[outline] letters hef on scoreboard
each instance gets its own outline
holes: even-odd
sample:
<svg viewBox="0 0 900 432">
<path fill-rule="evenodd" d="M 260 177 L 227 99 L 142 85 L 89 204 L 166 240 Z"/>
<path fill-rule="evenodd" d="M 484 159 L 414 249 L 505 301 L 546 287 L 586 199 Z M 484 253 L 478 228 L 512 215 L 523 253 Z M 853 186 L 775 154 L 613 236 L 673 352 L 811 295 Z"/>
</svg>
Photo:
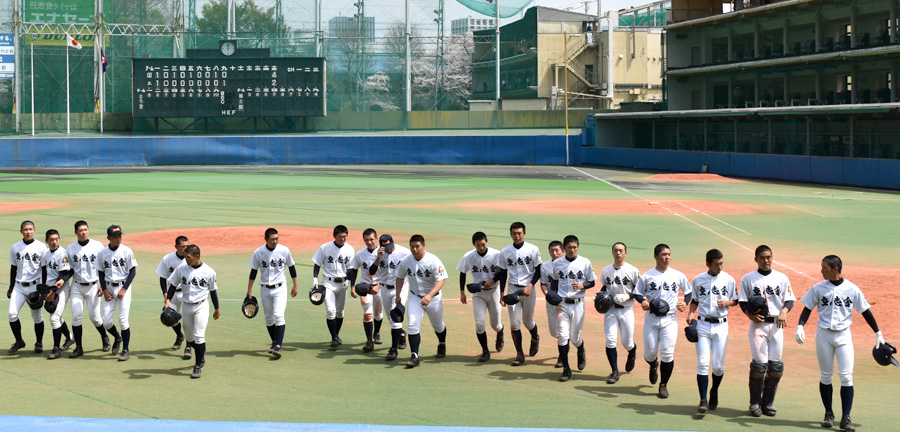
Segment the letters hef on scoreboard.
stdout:
<svg viewBox="0 0 900 432">
<path fill-rule="evenodd" d="M 147 59 L 135 58 L 134 62 L 133 85 L 133 117 L 142 117 L 314 116 L 325 116 L 325 73 L 326 63 L 324 58 L 245 58 L 211 59 L 194 58 L 184 59 Z"/>
</svg>

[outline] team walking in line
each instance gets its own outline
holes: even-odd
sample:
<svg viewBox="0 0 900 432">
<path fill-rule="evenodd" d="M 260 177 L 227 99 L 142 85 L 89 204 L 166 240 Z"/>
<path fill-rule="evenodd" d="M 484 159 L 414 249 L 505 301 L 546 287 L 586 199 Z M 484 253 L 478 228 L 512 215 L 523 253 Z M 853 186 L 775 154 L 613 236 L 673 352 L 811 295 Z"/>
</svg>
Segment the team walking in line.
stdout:
<svg viewBox="0 0 900 432">
<path fill-rule="evenodd" d="M 578 254 L 579 240 L 574 234 L 548 244 L 548 261 L 543 261 L 539 247 L 525 241 L 526 225 L 517 221 L 510 226 L 511 243 L 499 250 L 488 246 L 488 236 L 481 231 L 472 234 L 472 248 L 458 262 L 460 303 L 472 305 L 476 336 L 481 352 L 476 361 L 489 362 L 488 325 L 494 333 L 494 352 L 501 352 L 506 342 L 501 307 L 507 306 L 509 332 L 516 351 L 512 367 L 526 363 L 523 328 L 529 332 L 528 358 L 538 355 L 541 336 L 534 318 L 538 286 L 545 297 L 549 335 L 557 340 L 559 382 L 571 380 L 570 347 L 575 346 L 577 370 L 585 370 L 587 357 L 583 333 L 588 290 L 599 288 L 593 298 L 595 309 L 604 315 L 605 352 L 611 371 L 605 382 L 615 385 L 621 378 L 617 347 L 620 343 L 626 353 L 625 374 L 634 370 L 638 349 L 634 339 L 635 303 L 643 310 L 643 358 L 648 364 L 650 384 L 658 385 L 657 397 L 668 398 L 679 328 L 678 312 L 685 312 L 686 338 L 695 344 L 700 414 L 717 409 L 719 389 L 724 377 L 731 307 L 738 306 L 749 321 L 749 415 L 776 416 L 775 394 L 786 367 L 782 359 L 786 318 L 797 300 L 787 276 L 773 268 L 773 249 L 761 244 L 753 253 L 757 268 L 737 281 L 723 269 L 723 252 L 713 248 L 706 253 L 707 270 L 691 279 L 671 267 L 672 249 L 663 243 L 654 247 L 655 266 L 643 273 L 626 261 L 628 247 L 620 241 L 612 245 L 612 262 L 596 274 L 590 260 Z M 25 220 L 19 228 L 23 238 L 10 249 L 9 320 L 14 342 L 7 353 L 14 354 L 26 347 L 19 316 L 23 306 L 28 303 L 34 325 L 36 354 L 43 352 L 43 308 L 49 312 L 54 344 L 47 358 L 53 360 L 75 345 L 69 358 L 84 356 L 82 323 L 86 314 L 101 336 L 102 351 L 118 355 L 119 362 L 130 359 L 131 329 L 129 323 L 132 289 L 138 264 L 132 250 L 122 243 L 123 231 L 117 224 L 107 228 L 107 246 L 89 238 L 89 226 L 84 220 L 74 223 L 77 241 L 62 249 L 58 230 L 47 230 L 44 243 L 35 238 L 35 223 Z M 357 251 L 348 243 L 348 228 L 340 224 L 333 229 L 334 240 L 322 245 L 313 256 L 313 286 L 308 294 L 313 305 L 325 304 L 325 319 L 332 349 L 340 348 L 347 293 L 360 300 L 366 353 L 383 343 L 381 328 L 387 314 L 392 338 L 385 360 L 393 362 L 408 345 L 411 353 L 406 368 L 420 367 L 421 328 L 426 316 L 437 339 L 436 359 L 447 356 L 447 327 L 443 318 L 443 290 L 448 274 L 441 259 L 426 250 L 425 237 L 412 235 L 408 248 L 396 244 L 391 234 L 380 235 L 370 227 L 363 232 L 365 247 Z M 833 427 L 836 418 L 832 406 L 834 362 L 837 358 L 841 401 L 841 430 L 855 431 L 849 415 L 852 407 L 854 354 L 850 327 L 853 309 L 860 313 L 877 336 L 873 355 L 881 365 L 897 364 L 892 355 L 897 349 L 886 343 L 860 287 L 842 278 L 841 258 L 829 254 L 821 262 L 822 281 L 811 287 L 800 300 L 803 307 L 796 332 L 796 343 L 806 343 L 805 326 L 813 309 L 817 309 L 816 352 L 821 371 L 819 389 L 825 412 L 822 427 Z M 200 379 L 206 352 L 205 334 L 212 302 L 214 320 L 220 317 L 216 272 L 201 260 L 200 248 L 181 235 L 175 239 L 175 250 L 163 257 L 157 269 L 164 305 L 161 320 L 175 332 L 174 351 L 185 345 L 183 358 L 196 360 L 191 377 Z M 284 342 L 288 273 L 292 282 L 291 297 L 298 295 L 296 263 L 274 227 L 264 231 L 265 244 L 252 252 L 244 312 L 249 319 L 256 315 L 257 301 L 253 294 L 257 278 L 272 356 L 280 359 Z M 70 303 L 72 332 L 62 315 Z"/>
</svg>

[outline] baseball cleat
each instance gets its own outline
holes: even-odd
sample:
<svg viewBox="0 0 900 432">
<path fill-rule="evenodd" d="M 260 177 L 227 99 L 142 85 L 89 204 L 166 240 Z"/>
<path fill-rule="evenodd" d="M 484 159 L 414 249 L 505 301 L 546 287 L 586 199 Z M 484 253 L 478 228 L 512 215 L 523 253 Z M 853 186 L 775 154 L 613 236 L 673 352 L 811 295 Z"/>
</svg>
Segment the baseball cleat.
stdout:
<svg viewBox="0 0 900 432">
<path fill-rule="evenodd" d="M 489 361 L 490 357 L 490 352 L 488 351 L 484 351 L 477 359 L 478 362 L 485 362 Z"/>
<path fill-rule="evenodd" d="M 634 368 L 635 364 L 636 354 L 636 350 L 635 350 L 631 352 L 630 352 L 627 358 L 626 364 L 625 367 L 625 371 L 630 373 Z"/>
<path fill-rule="evenodd" d="M 572 376 L 572 372 L 570 368 L 565 368 L 560 376 L 559 375 L 558 381 L 561 382 L 566 382 L 570 380 Z"/>
<path fill-rule="evenodd" d="M 63 343 L 63 344 L 61 348 L 62 351 L 66 351 L 74 344 L 74 340 L 70 338 Z"/>
<path fill-rule="evenodd" d="M 201 366 L 197 365 L 196 364 L 193 368 L 193 373 L 189 376 L 193 379 L 197 379 L 201 377 Z"/>
<path fill-rule="evenodd" d="M 387 361 L 391 361 L 395 360 L 398 356 L 398 351 L 394 349 L 390 349 L 385 357 L 386 362 Z"/>
<path fill-rule="evenodd" d="M 109 352 L 111 348 L 111 347 L 108 336 L 103 336 L 102 339 L 102 351 L 105 352 Z"/>
<path fill-rule="evenodd" d="M 538 353 L 539 349 L 539 343 L 540 339 L 541 338 L 537 337 L 531 339 L 530 347 L 529 351 L 529 355 L 533 357 L 534 356 Z"/>
<path fill-rule="evenodd" d="M 658 397 L 663 399 L 668 398 L 669 395 L 666 384 L 660 384 L 658 392 Z"/>
<path fill-rule="evenodd" d="M 760 417 L 762 414 L 762 410 L 759 405 L 755 404 L 754 404 L 749 407 L 749 409 L 750 415 L 754 417 Z"/>
<path fill-rule="evenodd" d="M 523 353 L 518 353 L 514 360 L 512 361 L 511 365 L 514 366 L 520 366 L 525 363 L 525 358 Z"/>
<path fill-rule="evenodd" d="M 586 365 L 586 350 L 585 350 L 583 345 L 577 349 L 577 366 L 580 371 L 585 369 Z"/>
<path fill-rule="evenodd" d="M 855 432 L 856 430 L 855 426 L 853 426 L 851 421 L 850 416 L 843 416 L 840 423 L 840 429 L 846 432 Z"/>
<path fill-rule="evenodd" d="M 273 341 L 270 346 L 270 347 L 267 352 L 270 354 L 272 354 L 274 350 L 274 348 L 277 344 L 277 343 Z"/>
<path fill-rule="evenodd" d="M 773 417 L 776 415 L 777 411 L 774 407 L 770 406 L 764 406 L 766 407 L 762 407 L 762 413 L 767 416 L 771 416 Z"/>
<path fill-rule="evenodd" d="M 188 360 L 192 358 L 192 350 L 190 345 L 186 346 L 183 355 L 183 359 Z"/>
<path fill-rule="evenodd" d="M 42 353 L 43 351 L 43 346 L 41 342 L 36 342 L 34 346 L 34 352 L 37 353 Z"/>
<path fill-rule="evenodd" d="M 335 339 L 337 342 L 339 346 L 343 343 L 340 337 L 338 336 L 336 336 Z"/>
<path fill-rule="evenodd" d="M 333 338 L 329 346 L 331 348 L 336 348 L 340 345 L 337 340 L 337 338 Z M 274 346 L 273 344 L 273 348 L 274 350 Z M 271 349 L 270 352 L 271 354 Z"/>
<path fill-rule="evenodd" d="M 419 366 L 420 362 L 419 358 L 417 354 L 413 353 L 410 358 L 406 363 L 406 368 L 414 368 L 418 366 Z"/>
<path fill-rule="evenodd" d="M 82 348 L 78 347 L 77 347 L 69 354 L 69 358 L 76 358 L 82 356 L 83 356 L 83 352 Z"/>
<path fill-rule="evenodd" d="M 407 345 L 406 334 L 407 333 L 403 332 L 400 338 L 398 345 L 398 350 L 402 350 L 406 349 Z"/>
<path fill-rule="evenodd" d="M 373 338 L 373 342 L 376 344 L 382 344 L 383 342 L 382 337 L 381 339 L 380 333 L 376 333 Z"/>
<path fill-rule="evenodd" d="M 58 347 L 54 347 L 51 352 L 47 357 L 50 360 L 59 358 L 61 355 L 61 351 Z"/>
<path fill-rule="evenodd" d="M 117 360 L 121 362 L 129 360 L 130 356 L 129 350 L 123 350 L 121 354 Z"/>
<path fill-rule="evenodd" d="M 7 352 L 10 354 L 14 354 L 19 351 L 18 350 L 26 347 L 26 343 L 23 341 L 18 341 L 11 345 L 11 346 Z"/>
<path fill-rule="evenodd" d="M 199 364 L 199 367 L 202 368 L 204 367 L 206 362 L 205 359 L 203 360 L 201 360 Z"/>
<path fill-rule="evenodd" d="M 620 373 L 617 371 L 613 371 L 607 378 L 606 382 L 608 383 L 606 384 L 614 384 L 618 381 L 620 377 Z"/>
<path fill-rule="evenodd" d="M 370 340 L 366 342 L 362 349 L 364 353 L 365 352 L 370 352 L 374 350 L 374 341 Z"/>
<path fill-rule="evenodd" d="M 504 331 L 502 330 L 496 334 L 495 347 L 496 352 L 501 352 L 505 344 L 504 337 Z"/>
<path fill-rule="evenodd" d="M 716 410 L 716 409 L 718 405 L 718 391 L 714 389 L 710 391 L 709 396 L 709 409 L 712 410 Z"/>
<path fill-rule="evenodd" d="M 281 345 L 275 345 L 275 346 L 272 353 L 275 358 L 281 358 L 282 356 L 282 349 Z"/>
<path fill-rule="evenodd" d="M 446 344 L 442 342 L 438 344 L 437 351 L 435 358 L 439 358 L 438 359 L 446 357 Z"/>
<path fill-rule="evenodd" d="M 701 400 L 699 405 L 698 408 L 698 413 L 703 414 L 707 414 L 709 410 L 709 405 L 707 400 Z"/>
<path fill-rule="evenodd" d="M 111 352 L 112 354 L 116 354 L 118 353 L 122 343 L 122 339 L 118 337 L 113 343 L 111 348 Z"/>
<path fill-rule="evenodd" d="M 177 340 L 173 343 L 172 350 L 179 350 L 184 340 L 184 338 L 180 336 L 179 336 L 175 339 Z"/>
<path fill-rule="evenodd" d="M 655 363 L 651 365 L 649 372 L 649 380 L 651 384 L 656 384 L 658 380 L 658 363 Z"/>
<path fill-rule="evenodd" d="M 827 412 L 826 412 L 823 420 L 821 424 L 822 428 L 831 428 L 833 427 L 835 418 L 833 412 L 829 411 Z"/>
<path fill-rule="evenodd" d="M 555 365 L 555 368 L 563 368 L 564 366 L 564 365 L 561 359 L 558 359 Z"/>
</svg>

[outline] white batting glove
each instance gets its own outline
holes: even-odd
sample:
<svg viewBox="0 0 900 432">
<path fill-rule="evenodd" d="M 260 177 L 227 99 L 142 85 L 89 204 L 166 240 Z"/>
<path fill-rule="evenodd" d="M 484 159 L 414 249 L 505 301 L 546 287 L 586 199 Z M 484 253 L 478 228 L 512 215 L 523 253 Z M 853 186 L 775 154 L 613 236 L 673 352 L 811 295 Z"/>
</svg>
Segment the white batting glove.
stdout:
<svg viewBox="0 0 900 432">
<path fill-rule="evenodd" d="M 613 297 L 613 301 L 617 304 L 622 305 L 626 302 L 631 298 L 628 294 L 615 294 Z"/>
<path fill-rule="evenodd" d="M 318 281 L 317 277 L 314 277 L 313 280 L 313 287 L 317 287 L 319 284 L 318 285 Z"/>
<path fill-rule="evenodd" d="M 805 341 L 805 332 L 803 326 L 799 325 L 797 326 L 796 337 L 796 341 L 799 345 L 803 345 Z"/>
<path fill-rule="evenodd" d="M 879 331 L 875 333 L 876 339 L 876 348 L 886 343 L 882 335 L 882 333 L 883 332 Z"/>
</svg>

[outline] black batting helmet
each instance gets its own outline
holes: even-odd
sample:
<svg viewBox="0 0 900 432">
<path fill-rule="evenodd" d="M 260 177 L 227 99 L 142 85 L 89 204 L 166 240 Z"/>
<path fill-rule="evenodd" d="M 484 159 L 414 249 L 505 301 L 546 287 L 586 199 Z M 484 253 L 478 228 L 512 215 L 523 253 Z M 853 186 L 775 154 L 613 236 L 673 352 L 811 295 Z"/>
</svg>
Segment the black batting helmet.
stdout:
<svg viewBox="0 0 900 432">
<path fill-rule="evenodd" d="M 661 317 L 666 316 L 670 310 L 668 302 L 660 298 L 656 298 L 650 301 L 650 311 L 655 315 Z"/>
<path fill-rule="evenodd" d="M 181 318 L 181 314 L 174 309 L 170 307 L 163 307 L 160 317 L 160 320 L 163 325 L 170 327 L 176 325 Z"/>
<path fill-rule="evenodd" d="M 892 355 L 897 353 L 896 347 L 889 343 L 885 343 L 878 346 L 874 347 L 872 352 L 876 362 L 880 365 L 885 366 L 892 365 L 900 367 L 900 363 Z"/>
<path fill-rule="evenodd" d="M 253 297 L 246 297 L 242 304 L 242 311 L 245 317 L 252 318 L 256 316 L 259 308 L 257 299 L 254 295 Z"/>
<path fill-rule="evenodd" d="M 309 292 L 309 298 L 310 302 L 314 305 L 321 305 L 324 301 L 325 297 L 324 292 L 325 294 L 325 285 L 320 284 L 311 288 Z"/>
<path fill-rule="evenodd" d="M 389 313 L 391 321 L 399 323 L 402 322 L 405 314 L 405 307 L 401 304 L 397 304 Z"/>
<path fill-rule="evenodd" d="M 46 311 L 51 314 L 55 313 L 56 310 L 58 306 L 59 300 L 59 296 L 55 295 L 53 301 L 45 301 L 43 306 Z"/>
<path fill-rule="evenodd" d="M 760 315 L 764 317 L 768 317 L 768 305 L 765 297 L 761 296 L 753 296 L 748 299 L 747 304 L 747 313 L 756 315 Z"/>
<path fill-rule="evenodd" d="M 26 301 L 32 310 L 39 310 L 43 305 L 43 299 L 41 295 L 36 291 L 27 294 Z"/>
<path fill-rule="evenodd" d="M 466 287 L 469 292 L 473 294 L 480 292 L 481 292 L 484 285 L 484 281 L 482 282 L 475 282 L 467 284 Z"/>
<path fill-rule="evenodd" d="M 594 304 L 595 308 L 599 313 L 604 314 L 613 306 L 613 298 L 608 292 L 604 291 L 598 291 L 594 296 Z"/>
<path fill-rule="evenodd" d="M 697 327 L 699 322 L 695 319 L 692 319 L 690 325 L 684 328 L 685 335 L 688 341 L 694 343 L 698 342 L 699 339 Z"/>
<path fill-rule="evenodd" d="M 521 291 L 517 291 L 515 292 L 511 292 L 503 296 L 503 302 L 507 305 L 514 305 L 520 302 L 519 296 L 523 293 Z"/>
<path fill-rule="evenodd" d="M 357 295 L 363 296 L 367 296 L 370 292 L 372 288 L 372 286 L 366 283 L 357 283 L 354 289 Z"/>
<path fill-rule="evenodd" d="M 549 290 L 545 296 L 545 300 L 550 304 L 554 306 L 558 306 L 562 301 L 562 299 L 558 292 L 556 291 Z"/>
</svg>

